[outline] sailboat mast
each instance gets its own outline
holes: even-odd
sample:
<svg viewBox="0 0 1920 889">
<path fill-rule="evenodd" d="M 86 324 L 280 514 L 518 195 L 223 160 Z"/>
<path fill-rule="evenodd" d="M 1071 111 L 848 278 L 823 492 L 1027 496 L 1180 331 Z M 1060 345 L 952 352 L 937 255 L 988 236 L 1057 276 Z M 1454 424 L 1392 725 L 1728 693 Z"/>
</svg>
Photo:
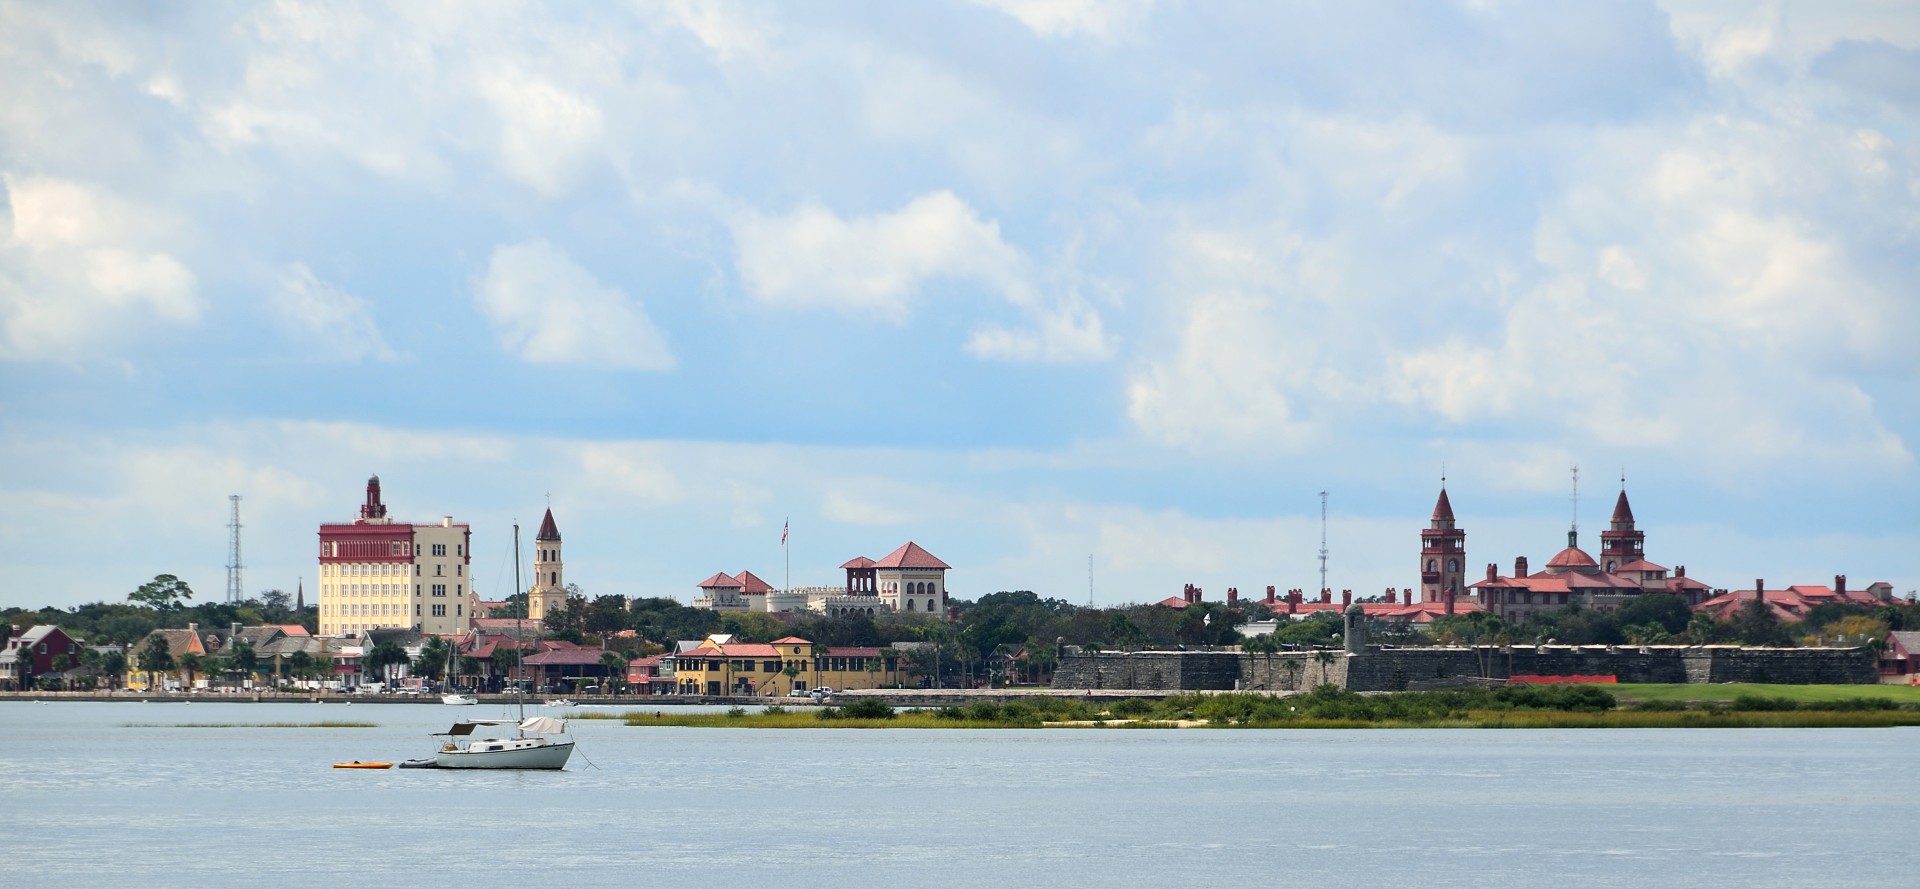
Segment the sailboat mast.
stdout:
<svg viewBox="0 0 1920 889">
<path fill-rule="evenodd" d="M 519 718 L 524 723 L 524 657 L 523 639 L 524 633 L 523 621 L 526 608 L 530 609 L 530 598 L 523 602 L 523 615 L 516 617 L 515 645 L 518 656 L 516 660 L 516 697 L 519 707 Z M 525 593 L 521 575 L 520 528 L 516 521 L 513 527 L 514 538 L 515 588 L 517 593 Z M 524 737 L 523 729 L 519 734 Z"/>
</svg>

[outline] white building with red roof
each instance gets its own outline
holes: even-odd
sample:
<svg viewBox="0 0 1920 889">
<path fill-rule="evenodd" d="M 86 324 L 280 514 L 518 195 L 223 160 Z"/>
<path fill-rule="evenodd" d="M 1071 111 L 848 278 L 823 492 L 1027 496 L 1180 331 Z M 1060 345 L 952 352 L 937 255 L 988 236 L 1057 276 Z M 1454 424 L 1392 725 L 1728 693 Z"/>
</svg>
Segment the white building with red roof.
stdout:
<svg viewBox="0 0 1920 889">
<path fill-rule="evenodd" d="M 370 477 L 359 516 L 351 522 L 323 523 L 319 526 L 319 631 L 321 635 L 361 635 L 376 629 L 406 629 L 438 636 L 465 632 L 480 602 L 465 571 L 471 564 L 470 528 L 447 517 L 434 524 L 414 524 L 392 520 L 381 498 L 380 480 Z"/>
<path fill-rule="evenodd" d="M 857 614 L 872 616 L 889 611 L 945 616 L 949 607 L 945 573 L 952 567 L 910 540 L 879 560 L 859 556 L 839 566 L 847 574 L 844 587 L 816 586 L 779 590 L 746 570 L 734 575 L 718 572 L 697 584 L 701 592 L 692 602 L 693 607 L 724 611 L 796 612 L 803 610 L 834 616 Z"/>
</svg>

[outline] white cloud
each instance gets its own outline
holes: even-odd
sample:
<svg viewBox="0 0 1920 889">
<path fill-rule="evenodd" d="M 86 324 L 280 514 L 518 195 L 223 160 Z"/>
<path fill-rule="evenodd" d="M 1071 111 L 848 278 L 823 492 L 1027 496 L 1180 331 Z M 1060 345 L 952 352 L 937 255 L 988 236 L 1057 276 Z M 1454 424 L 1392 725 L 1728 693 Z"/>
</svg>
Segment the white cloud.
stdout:
<svg viewBox="0 0 1920 889">
<path fill-rule="evenodd" d="M 315 340 L 316 351 L 352 361 L 367 359 L 391 362 L 399 357 L 385 341 L 363 300 L 320 279 L 303 263 L 292 263 L 283 270 L 271 295 L 272 303 L 284 320 L 305 336 Z"/>
<path fill-rule="evenodd" d="M 484 79 L 478 88 L 500 118 L 499 143 L 503 167 L 513 176 L 549 197 L 564 193 L 605 135 L 602 110 L 591 98 L 571 92 L 551 82 L 517 71 L 502 71 Z"/>
<path fill-rule="evenodd" d="M 1317 376 L 1307 344 L 1285 331 L 1264 301 L 1244 292 L 1220 292 L 1196 297 L 1187 305 L 1172 359 L 1151 362 L 1128 383 L 1129 416 L 1141 430 L 1162 443 L 1203 452 L 1298 449 L 1313 434 L 1313 427 L 1297 406 L 1298 398 Z"/>
<path fill-rule="evenodd" d="M 476 283 L 475 305 L 492 325 L 503 348 L 527 362 L 537 364 L 574 364 L 625 370 L 667 370 L 677 364 L 663 336 L 640 303 L 619 290 L 604 285 L 544 239 L 495 247 L 485 275 Z"/>
<path fill-rule="evenodd" d="M 112 347 L 150 321 L 179 327 L 197 322 L 204 308 L 192 271 L 167 251 L 165 215 L 123 199 L 98 186 L 69 180 L 6 176 L 4 180 L 11 209 L 11 225 L 0 245 L 0 359 L 35 361 L 84 359 L 93 348 Z"/>
<path fill-rule="evenodd" d="M 928 278 L 974 278 L 1002 291 L 1025 291 L 1025 258 L 1001 239 L 998 224 L 981 219 L 966 203 L 947 190 L 918 196 L 898 211 L 845 220 L 824 207 L 811 204 L 779 218 L 748 211 L 732 220 L 739 270 L 748 293 L 763 303 L 800 308 L 831 308 L 903 323 L 909 314 L 909 302 Z"/>
<path fill-rule="evenodd" d="M 993 8 L 1014 18 L 1042 37 L 1055 38 L 1082 35 L 1097 39 L 1111 41 L 1138 28 L 1151 10 L 1154 0 L 973 0 L 976 4 Z"/>
</svg>

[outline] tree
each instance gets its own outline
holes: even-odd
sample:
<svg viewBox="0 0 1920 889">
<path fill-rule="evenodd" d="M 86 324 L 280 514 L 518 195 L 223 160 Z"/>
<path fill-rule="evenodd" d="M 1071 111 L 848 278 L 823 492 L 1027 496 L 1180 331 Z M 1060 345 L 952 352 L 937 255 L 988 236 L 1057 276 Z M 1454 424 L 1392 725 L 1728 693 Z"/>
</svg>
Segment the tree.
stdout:
<svg viewBox="0 0 1920 889">
<path fill-rule="evenodd" d="M 628 659 L 616 651 L 604 651 L 599 659 L 600 665 L 606 669 L 606 685 L 609 691 L 617 691 L 625 686 Z"/>
<path fill-rule="evenodd" d="M 180 609 L 185 601 L 192 598 L 192 592 L 187 583 L 170 574 L 160 574 L 128 595 L 128 600 L 162 611 L 174 611 Z"/>
<path fill-rule="evenodd" d="M 173 652 L 167 643 L 167 636 L 150 636 L 146 641 L 146 647 L 140 650 L 140 671 L 148 675 L 148 685 L 154 683 L 154 674 L 166 674 L 173 671 Z"/>
<path fill-rule="evenodd" d="M 1658 624 L 1669 637 L 1685 632 L 1692 614 L 1683 597 L 1668 593 L 1644 593 L 1628 598 L 1613 615 L 1623 627 L 1628 626 Z"/>
<path fill-rule="evenodd" d="M 391 667 L 410 663 L 404 648 L 394 642 L 388 641 L 376 644 L 373 649 L 365 654 L 362 659 L 362 675 L 375 674 L 380 675 L 383 680 L 389 677 Z"/>
<path fill-rule="evenodd" d="M 1692 615 L 1686 627 L 1686 635 L 1689 641 L 1698 645 L 1712 644 L 1721 634 L 1722 626 L 1710 613 L 1703 611 Z"/>
<path fill-rule="evenodd" d="M 1326 650 L 1315 651 L 1314 660 L 1320 665 L 1322 676 L 1322 685 L 1330 685 L 1329 670 L 1331 664 L 1334 660 L 1333 652 Z"/>
<path fill-rule="evenodd" d="M 99 661 L 99 668 L 109 679 L 112 683 L 112 687 L 117 688 L 121 686 L 120 678 L 125 674 L 128 665 L 125 653 L 119 650 L 113 650 L 102 655 Z"/>
<path fill-rule="evenodd" d="M 190 689 L 195 685 L 197 675 L 204 665 L 205 659 L 204 655 L 194 652 L 186 652 L 179 656 L 178 661 L 180 668 L 186 673 L 186 687 Z"/>
<path fill-rule="evenodd" d="M 1300 675 L 1305 669 L 1305 664 L 1297 659 L 1289 657 L 1281 663 L 1281 667 L 1288 675 L 1288 690 L 1297 690 Z"/>
<path fill-rule="evenodd" d="M 420 655 L 412 662 L 412 672 L 420 677 L 431 679 L 442 677 L 452 656 L 451 647 L 445 638 L 435 636 L 428 639 L 422 645 Z"/>
<path fill-rule="evenodd" d="M 1729 623 L 1728 630 L 1732 636 L 1743 644 L 1753 646 L 1786 646 L 1791 644 L 1790 634 L 1769 606 L 1760 599 L 1756 598 L 1743 603 Z"/>
<path fill-rule="evenodd" d="M 226 657 L 231 668 L 245 679 L 251 679 L 258 665 L 258 659 L 255 651 L 251 645 L 245 641 L 235 641 Z"/>
</svg>

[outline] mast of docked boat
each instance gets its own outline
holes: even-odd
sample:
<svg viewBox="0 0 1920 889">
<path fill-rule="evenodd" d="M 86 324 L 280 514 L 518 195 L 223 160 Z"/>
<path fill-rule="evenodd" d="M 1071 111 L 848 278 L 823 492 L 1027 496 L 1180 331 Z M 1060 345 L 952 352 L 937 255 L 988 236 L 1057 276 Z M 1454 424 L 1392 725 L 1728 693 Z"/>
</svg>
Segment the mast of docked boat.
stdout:
<svg viewBox="0 0 1920 889">
<path fill-rule="evenodd" d="M 525 730 L 521 724 L 525 722 L 524 707 L 525 692 L 524 669 L 524 618 L 530 610 L 531 600 L 524 587 L 521 575 L 520 528 L 516 521 L 514 525 L 514 539 L 515 583 L 516 592 L 527 595 L 522 606 L 522 614 L 516 617 L 515 646 L 520 656 L 516 658 L 516 701 L 518 705 L 518 720 L 516 724 L 516 737 L 525 738 Z"/>
</svg>

